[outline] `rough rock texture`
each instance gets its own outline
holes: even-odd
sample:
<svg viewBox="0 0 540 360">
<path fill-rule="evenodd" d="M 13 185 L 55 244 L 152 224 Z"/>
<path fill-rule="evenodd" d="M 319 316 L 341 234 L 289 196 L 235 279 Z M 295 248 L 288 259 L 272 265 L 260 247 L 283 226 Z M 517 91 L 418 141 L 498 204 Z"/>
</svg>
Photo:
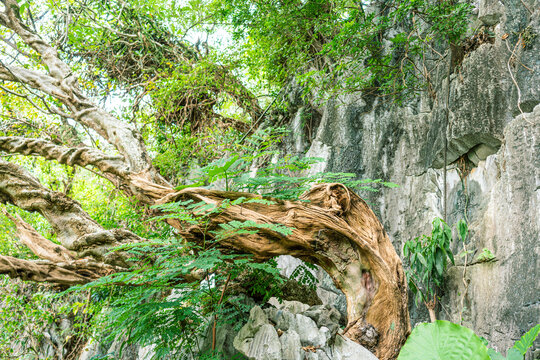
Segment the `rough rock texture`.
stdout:
<svg viewBox="0 0 540 360">
<path fill-rule="evenodd" d="M 498 261 L 490 263 L 477 263 L 467 267 L 457 266 L 448 270 L 447 284 L 438 317 L 467 325 L 488 340 L 493 347 L 504 351 L 540 319 L 540 284 L 537 276 L 540 233 L 540 95 L 540 3 L 536 0 L 512 1 L 480 0 L 477 4 L 477 25 L 487 25 L 494 35 L 494 43 L 486 42 L 467 55 L 450 76 L 450 90 L 447 163 L 448 223 L 453 225 L 461 218 L 467 219 L 471 233 L 467 249 L 476 251 L 474 260 L 484 247 L 493 252 Z M 311 139 L 295 133 L 293 151 L 326 159 L 315 171 L 354 172 L 363 178 L 379 178 L 399 184 L 398 189 L 384 189 L 378 194 L 364 194 L 380 217 L 399 254 L 405 241 L 430 231 L 432 219 L 443 216 L 444 103 L 447 81 L 446 72 L 442 71 L 437 84 L 437 100 L 425 94 L 401 107 L 356 95 L 344 95 L 330 100 L 317 110 L 321 122 Z M 539 35 L 529 43 L 516 45 L 519 33 L 528 27 Z M 427 312 L 412 308 L 413 322 L 427 320 Z M 538 346 L 527 354 L 527 360 L 540 357 Z M 456 254 L 462 250 L 456 243 L 453 250 Z M 333 301 L 321 296 L 324 304 Z"/>
<path fill-rule="evenodd" d="M 338 322 L 345 326 L 347 313 L 346 300 L 342 292 L 336 288 L 330 276 L 319 267 L 316 272 L 309 269 L 318 280 L 316 292 L 323 304 L 329 305 L 338 310 L 341 316 Z M 277 260 L 278 266 L 281 270 L 281 274 L 290 278 L 294 270 L 304 262 L 291 256 L 280 256 Z"/>
<path fill-rule="evenodd" d="M 257 306 L 252 309 L 249 320 L 234 339 L 234 347 L 251 360 L 268 360 L 272 359 L 293 360 L 302 360 L 306 359 L 319 360 L 373 360 L 377 359 L 372 353 L 360 345 L 342 336 L 339 331 L 339 313 L 334 307 L 317 305 L 310 307 L 298 302 L 279 303 L 276 299 L 271 299 L 268 303 L 270 307 L 263 309 Z"/>
</svg>

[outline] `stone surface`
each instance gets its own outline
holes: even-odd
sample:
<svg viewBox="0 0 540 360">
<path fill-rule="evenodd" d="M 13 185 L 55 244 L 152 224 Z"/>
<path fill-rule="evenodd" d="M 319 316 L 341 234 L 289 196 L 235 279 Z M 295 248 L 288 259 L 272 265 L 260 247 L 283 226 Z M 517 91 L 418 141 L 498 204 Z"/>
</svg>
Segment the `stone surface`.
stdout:
<svg viewBox="0 0 540 360">
<path fill-rule="evenodd" d="M 256 306 L 251 309 L 250 313 L 250 317 L 247 323 L 241 328 L 239 332 L 236 336 L 233 341 L 233 345 L 235 349 L 244 354 L 249 356 L 251 347 L 255 336 L 261 327 L 268 324 L 268 319 L 265 313 L 259 306 Z"/>
<path fill-rule="evenodd" d="M 296 314 L 296 321 L 295 328 L 296 332 L 300 335 L 300 339 L 303 346 L 321 346 L 325 344 L 326 339 L 324 335 L 320 333 L 316 323 L 310 318 L 300 314 Z"/>
<path fill-rule="evenodd" d="M 339 360 L 378 360 L 375 356 L 365 348 L 349 339 L 345 338 L 342 336 L 338 335 L 335 340 L 332 354 L 330 359 Z"/>
<path fill-rule="evenodd" d="M 319 326 L 312 318 L 299 314 L 294 315 L 285 310 L 278 309 L 272 306 L 263 311 L 275 325 L 268 323 L 262 325 L 257 328 L 254 324 L 261 324 L 261 315 L 259 310 L 253 311 L 247 323 L 240 331 L 234 340 L 234 347 L 250 359 L 259 360 L 274 358 L 279 353 L 282 359 L 301 360 L 309 359 L 326 360 L 336 359 L 353 360 L 372 360 L 377 358 L 361 345 L 346 339 L 342 339 L 341 335 L 333 334 L 327 326 Z M 330 327 L 337 326 L 337 322 L 332 323 L 332 319 L 338 320 L 337 310 L 326 306 L 311 307 L 308 313 L 320 321 L 325 318 Z M 278 320 L 285 314 L 290 315 L 287 332 L 280 329 L 274 320 Z M 276 340 L 279 335 L 280 348 L 276 344 Z"/>
<path fill-rule="evenodd" d="M 342 292 L 336 288 L 330 276 L 321 268 L 317 266 L 317 270 L 312 272 L 318 280 L 316 292 L 323 304 L 331 306 L 338 310 L 341 315 L 339 323 L 342 325 L 346 325 L 346 318 L 347 314 L 346 303 L 346 299 Z M 283 276 L 290 277 L 295 269 L 299 266 L 303 264 L 302 260 L 289 256 L 285 255 L 278 257 L 277 262 Z"/>
<path fill-rule="evenodd" d="M 266 314 L 267 314 L 269 319 L 275 324 L 276 324 L 276 328 L 285 331 L 289 330 L 290 328 L 294 328 L 295 321 L 295 317 L 296 316 L 285 310 L 276 309 L 275 307 L 272 307 L 265 309 Z"/>
<path fill-rule="evenodd" d="M 445 89 L 450 80 L 449 124 L 448 129 L 447 220 L 451 225 L 462 219 L 468 220 L 470 232 L 467 248 L 478 253 L 487 247 L 499 260 L 493 263 L 479 263 L 469 267 L 457 266 L 449 269 L 439 314 L 441 318 L 463 323 L 488 340 L 498 350 L 506 349 L 540 319 L 538 264 L 540 232 L 540 119 L 540 2 L 536 0 L 501 2 L 497 0 L 477 0 L 478 25 L 486 24 L 494 35 L 493 43 L 484 43 L 467 55 L 448 80 L 444 66 L 434 73 L 440 74 L 434 81 L 438 92 L 435 100 L 424 93 L 402 105 L 383 104 L 380 99 L 349 95 L 339 95 L 316 109 L 322 119 L 312 139 L 306 139 L 309 146 L 305 154 L 326 159 L 312 171 L 354 172 L 361 178 L 380 178 L 400 185 L 395 189 L 383 189 L 378 193 L 361 193 L 379 217 L 399 254 L 405 241 L 431 232 L 431 222 L 444 214 L 443 183 Z M 528 27 L 539 35 L 524 47 L 516 45 L 519 33 Z M 428 319 L 426 310 L 411 305 L 412 324 Z M 539 352 L 537 344 L 525 357 L 530 360 Z M 460 244 L 453 244 L 453 250 L 456 255 L 462 250 Z M 331 303 L 328 298 L 319 294 L 325 304 Z M 516 50 L 511 61 L 508 48 Z"/>
<path fill-rule="evenodd" d="M 339 323 L 341 319 L 342 315 L 333 306 L 327 305 L 317 305 L 311 307 L 307 310 L 302 313 L 304 315 L 310 318 L 316 322 L 317 326 L 321 327 L 325 327 L 331 332 L 332 336 L 336 334 L 339 329 Z"/>
<path fill-rule="evenodd" d="M 274 297 L 269 299 L 268 303 L 274 306 L 278 309 L 284 310 L 289 312 L 293 314 L 297 314 L 301 313 L 305 311 L 309 308 L 309 305 L 296 301 L 290 301 L 284 300 L 280 303 L 278 299 Z"/>
<path fill-rule="evenodd" d="M 250 360 L 282 360 L 281 344 L 277 332 L 273 326 L 269 324 L 265 324 L 260 327 L 250 345 L 247 355 Z"/>
<path fill-rule="evenodd" d="M 282 353 L 283 360 L 303 360 L 302 356 L 303 352 L 301 343 L 300 338 L 297 332 L 291 329 L 282 334 L 280 338 Z"/>
</svg>

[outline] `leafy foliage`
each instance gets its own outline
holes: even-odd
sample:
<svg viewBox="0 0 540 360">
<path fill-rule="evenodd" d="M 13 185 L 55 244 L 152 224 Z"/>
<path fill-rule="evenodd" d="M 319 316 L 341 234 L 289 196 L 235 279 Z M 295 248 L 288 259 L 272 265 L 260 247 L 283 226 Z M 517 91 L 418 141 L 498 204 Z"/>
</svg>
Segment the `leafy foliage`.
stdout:
<svg viewBox="0 0 540 360">
<path fill-rule="evenodd" d="M 534 343 L 540 332 L 540 324 L 537 324 L 526 333 L 516 342 L 512 348 L 508 349 L 506 358 L 498 352 L 490 348 L 488 351 L 491 360 L 523 360 L 525 355 L 527 351 Z"/>
<path fill-rule="evenodd" d="M 30 357 L 43 358 L 42 349 L 47 342 L 46 334 L 54 333 L 64 340 L 64 348 L 67 353 L 77 353 L 84 344 L 91 331 L 90 314 L 90 305 L 85 299 L 86 293 L 74 295 L 55 297 L 55 293 L 51 287 L 19 281 L 9 281 L 8 276 L 0 276 L 0 322 L 2 330 L 0 334 L 0 358 L 5 359 L 15 358 L 20 359 Z M 70 326 L 65 326 L 66 322 Z"/>
<path fill-rule="evenodd" d="M 319 281 L 317 277 L 316 277 L 314 273 L 318 268 L 314 265 L 308 262 L 304 262 L 297 266 L 291 274 L 290 279 L 296 279 L 300 284 L 305 285 L 315 290 Z"/>
<path fill-rule="evenodd" d="M 194 186 L 221 186 L 228 190 L 260 193 L 268 197 L 287 200 L 296 200 L 315 183 L 342 183 L 358 192 L 367 191 L 378 191 L 377 186 L 383 186 L 391 188 L 397 187 L 396 184 L 378 179 L 358 179 L 357 175 L 352 173 L 339 173 L 323 172 L 310 174 L 309 170 L 312 165 L 321 162 L 321 158 L 304 157 L 286 154 L 282 154 L 277 146 L 288 131 L 282 128 L 274 128 L 270 127 L 256 132 L 253 136 L 248 138 L 245 145 L 237 143 L 229 148 L 228 155 L 218 159 L 199 169 L 197 176 L 193 179 L 191 184 L 177 186 L 177 190 Z"/>
<path fill-rule="evenodd" d="M 449 261 L 454 265 L 454 260 L 450 245 L 452 238 L 452 232 L 450 227 L 440 218 L 436 218 L 433 222 L 433 229 L 430 236 L 424 235 L 408 241 L 404 244 L 403 251 L 403 256 L 408 260 L 410 268 L 406 271 L 409 287 L 415 296 L 415 300 L 417 304 L 421 301 L 427 303 L 436 298 L 437 288 L 442 285 L 444 273 L 447 267 Z M 466 238 L 468 230 L 465 222 L 461 220 L 458 224 L 459 235 L 463 242 Z"/>
<path fill-rule="evenodd" d="M 488 262 L 493 261 L 495 260 L 495 256 L 489 249 L 485 248 L 484 248 L 481 253 L 477 256 L 476 260 L 479 262 Z"/>
<path fill-rule="evenodd" d="M 375 2 L 367 4 L 360 1 L 327 1 L 317 0 L 276 2 L 268 0 L 254 2 L 242 0 L 229 1 L 217 1 L 219 8 L 218 14 L 232 23 L 235 39 L 242 40 L 244 47 L 239 51 L 252 75 L 257 78 L 262 72 L 271 84 L 281 85 L 289 81 L 292 74 L 302 74 L 299 80 L 311 90 L 318 89 L 328 93 L 360 90 L 397 97 L 420 90 L 429 79 L 429 75 L 418 68 L 417 61 L 427 54 L 433 53 L 432 48 L 440 48 L 446 42 L 457 43 L 466 31 L 471 7 L 464 2 L 398 1 Z"/>
<path fill-rule="evenodd" d="M 535 326 L 522 336 L 520 340 L 516 342 L 514 346 L 508 350 L 506 358 L 495 350 L 486 348 L 487 342 L 485 339 L 479 337 L 471 330 L 465 327 L 446 321 L 438 320 L 432 323 L 426 323 L 416 326 L 407 340 L 398 357 L 398 360 L 415 360 L 420 358 L 427 360 L 459 360 L 463 359 L 482 360 L 523 360 L 527 351 L 533 344 L 540 331 L 540 324 Z"/>
<path fill-rule="evenodd" d="M 415 327 L 402 348 L 397 360 L 415 360 L 419 359 L 428 360 L 459 360 L 463 359 L 478 360 L 489 360 L 487 349 L 481 339 L 471 330 L 465 327 L 446 321 L 438 320 L 432 323 L 426 323 L 420 324 Z"/>
</svg>

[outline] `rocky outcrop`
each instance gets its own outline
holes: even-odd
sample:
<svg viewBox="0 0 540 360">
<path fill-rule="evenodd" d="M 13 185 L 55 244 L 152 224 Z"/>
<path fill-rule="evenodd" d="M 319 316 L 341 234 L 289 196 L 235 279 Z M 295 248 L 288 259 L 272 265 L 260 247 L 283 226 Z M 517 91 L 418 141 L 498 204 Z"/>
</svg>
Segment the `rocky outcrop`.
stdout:
<svg viewBox="0 0 540 360">
<path fill-rule="evenodd" d="M 423 94 L 403 105 L 394 105 L 357 94 L 342 95 L 331 99 L 322 107 L 315 108 L 320 121 L 311 138 L 295 134 L 293 152 L 302 147 L 305 154 L 326 159 L 313 171 L 353 172 L 364 178 L 380 178 L 400 185 L 397 189 L 382 189 L 378 194 L 368 193 L 363 194 L 379 216 L 399 254 L 404 242 L 430 231 L 432 219 L 444 215 L 444 138 L 447 137 L 447 223 L 454 224 L 462 218 L 469 223 L 470 235 L 466 247 L 476 253 L 468 256 L 469 267 L 464 268 L 463 260 L 448 271 L 445 291 L 438 311 L 439 317 L 463 324 L 473 329 L 499 350 L 504 350 L 540 319 L 540 302 L 537 279 L 540 232 L 540 61 L 540 2 L 536 0 L 512 1 L 481 0 L 476 3 L 476 17 L 472 28 L 485 26 L 492 40 L 479 43 L 461 61 L 448 79 L 443 67 L 434 87 L 438 90 L 435 97 Z M 489 249 L 498 260 L 490 263 L 477 262 L 471 263 L 484 248 Z M 449 126 L 445 129 L 445 89 L 450 81 Z M 411 307 L 413 322 L 428 320 L 427 312 Z M 535 348 L 527 354 L 527 359 L 539 358 L 540 350 Z M 454 252 L 458 255 L 463 249 L 455 243 Z M 525 39 L 525 33 L 539 34 Z M 298 105 L 304 112 L 307 104 Z"/>
<path fill-rule="evenodd" d="M 249 320 L 234 339 L 234 347 L 251 360 L 331 360 L 376 360 L 375 356 L 364 347 L 344 337 L 340 333 L 339 321 L 341 314 L 333 307 L 320 305 L 310 306 L 294 301 L 284 301 L 280 304 L 277 299 L 273 298 L 269 302 L 270 306 L 264 309 L 256 305 L 251 311 Z"/>
</svg>

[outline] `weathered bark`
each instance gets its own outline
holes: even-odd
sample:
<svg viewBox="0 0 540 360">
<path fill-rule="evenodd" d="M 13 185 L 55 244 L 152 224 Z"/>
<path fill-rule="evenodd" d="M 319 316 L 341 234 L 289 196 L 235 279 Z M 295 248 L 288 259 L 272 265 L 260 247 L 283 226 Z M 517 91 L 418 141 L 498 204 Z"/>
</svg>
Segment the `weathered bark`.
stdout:
<svg viewBox="0 0 540 360">
<path fill-rule="evenodd" d="M 226 207 L 220 212 L 212 213 L 207 227 L 192 226 L 185 228 L 177 220 L 168 220 L 186 239 L 197 242 L 212 237 L 222 224 L 235 220 L 284 225 L 293 229 L 291 235 L 286 236 L 269 228 L 261 229 L 255 234 L 230 237 L 220 240 L 219 245 L 227 251 L 253 254 L 260 261 L 284 254 L 292 255 L 319 265 L 328 272 L 337 287 L 343 291 L 347 299 L 348 323 L 346 335 L 355 340 L 362 341 L 366 327 L 373 326 L 379 335 L 378 342 L 374 347 L 377 356 L 383 360 L 395 358 L 410 329 L 407 307 L 407 289 L 401 262 L 379 221 L 363 200 L 341 184 L 317 185 L 303 197 L 303 201 L 285 201 L 275 200 L 274 204 L 245 203 Z M 133 125 L 121 121 L 94 104 L 79 91 L 76 78 L 54 49 L 22 23 L 18 15 L 19 9 L 16 0 L 3 0 L 5 10 L 0 13 L 0 24 L 14 32 L 40 55 L 48 74 L 0 63 L 0 80 L 18 82 L 55 98 L 62 104 L 63 109 L 52 108 L 53 112 L 69 117 L 95 131 L 116 148 L 121 156 L 108 156 L 97 150 L 86 148 L 72 149 L 37 140 L 18 138 L 0 138 L 0 149 L 7 152 L 42 156 L 69 165 L 94 166 L 130 196 L 134 195 L 145 204 L 164 203 L 188 199 L 218 205 L 225 199 L 256 198 L 260 195 L 193 188 L 175 192 L 154 168 L 141 135 Z M 142 241 L 136 234 L 120 229 L 105 230 L 86 213 L 79 204 L 63 194 L 46 189 L 32 176 L 19 166 L 0 160 L 0 202 L 13 204 L 24 210 L 41 213 L 50 223 L 65 251 L 60 249 L 69 259 L 59 262 L 52 253 L 54 247 L 30 227 L 15 218 L 21 240 L 28 243 L 35 253 L 50 260 L 28 261 L 0 255 L 0 273 L 35 281 L 45 281 L 67 285 L 89 282 L 106 274 L 129 267 L 121 253 L 109 253 L 109 249 L 120 244 Z"/>
<path fill-rule="evenodd" d="M 0 274 L 7 274 L 13 278 L 19 278 L 26 280 L 40 282 L 46 282 L 55 284 L 68 286 L 87 283 L 112 273 L 119 271 L 119 268 L 105 264 L 95 262 L 85 259 L 62 263 L 57 263 L 46 260 L 24 260 L 8 256 L 0 256 Z"/>
<path fill-rule="evenodd" d="M 0 79 L 22 83 L 57 99 L 66 107 L 67 111 L 51 108 L 55 112 L 72 119 L 94 130 L 115 147 L 125 159 L 131 171 L 137 173 L 143 172 L 155 183 L 161 185 L 167 185 L 167 183 L 153 167 L 142 136 L 133 125 L 121 121 L 96 105 L 80 92 L 78 80 L 69 66 L 59 58 L 57 50 L 48 44 L 21 21 L 19 15 L 19 6 L 16 0 L 3 0 L 4 6 L 4 11 L 0 13 L 0 24 L 18 35 L 20 39 L 34 50 L 41 56 L 41 60 L 48 70 L 48 74 L 15 66 L 7 65 L 0 61 Z"/>
<path fill-rule="evenodd" d="M 79 257 L 92 256 L 95 260 L 125 267 L 128 266 L 120 254 L 109 252 L 110 247 L 124 243 L 129 243 L 142 241 L 137 235 L 122 229 L 105 230 L 96 222 L 81 208 L 80 204 L 61 193 L 48 190 L 39 183 L 36 179 L 20 166 L 0 160 L 0 203 L 10 203 L 24 210 L 39 213 L 47 219 L 61 244 L 66 248 L 77 253 Z"/>
<path fill-rule="evenodd" d="M 0 137 L 0 150 L 11 154 L 34 155 L 40 156 L 48 160 L 55 160 L 62 164 L 73 166 L 77 165 L 82 167 L 93 166 L 100 171 L 102 175 L 113 183 L 116 187 L 121 189 L 129 196 L 133 196 L 138 200 L 146 204 L 151 204 L 157 199 L 159 199 L 173 192 L 172 187 L 154 183 L 151 175 L 147 170 L 136 173 L 130 171 L 129 167 L 125 162 L 123 157 L 106 154 L 96 149 L 85 147 L 81 147 L 71 148 L 54 144 L 48 141 L 41 139 L 35 139 L 13 136 L 8 137 Z"/>
<path fill-rule="evenodd" d="M 253 221 L 266 224 L 281 224 L 293 229 L 292 234 L 287 236 L 269 229 L 259 229 L 258 234 L 235 236 L 219 241 L 221 246 L 240 252 L 252 253 L 259 261 L 286 254 L 310 261 L 321 266 L 331 277 L 338 288 L 343 291 L 347 299 L 348 326 L 346 335 L 355 340 L 360 340 L 367 325 L 372 325 L 380 335 L 375 349 L 376 355 L 381 359 L 394 359 L 410 330 L 407 302 L 406 282 L 401 262 L 380 222 L 362 199 L 341 184 L 326 184 L 316 186 L 302 197 L 304 201 L 276 201 L 273 205 L 263 205 L 255 203 L 247 203 L 231 206 L 211 216 L 211 222 L 204 227 L 192 226 L 185 229 L 175 220 L 170 221 L 186 239 L 197 242 L 212 235 L 212 231 L 220 230 L 220 224 L 236 221 Z M 190 188 L 168 196 L 160 202 L 193 200 L 218 205 L 225 199 L 252 198 L 261 197 L 252 194 L 217 191 L 199 188 Z"/>
<path fill-rule="evenodd" d="M 346 335 L 359 341 L 364 337 L 363 329 L 371 324 L 379 334 L 378 343 L 375 347 L 376 355 L 382 359 L 391 359 L 396 356 L 410 329 L 407 306 L 407 295 L 405 279 L 400 260 L 379 221 L 363 200 L 341 184 L 326 184 L 315 187 L 303 197 L 302 201 L 286 201 L 274 200 L 274 204 L 245 203 L 226 207 L 220 212 L 210 215 L 210 223 L 203 227 L 193 226 L 186 228 L 175 220 L 169 221 L 186 239 L 197 242 L 214 235 L 213 231 L 220 229 L 220 225 L 232 221 L 253 221 L 264 224 L 281 224 L 293 229 L 291 235 L 286 236 L 271 229 L 259 229 L 257 234 L 228 237 L 220 241 L 220 246 L 230 251 L 253 254 L 257 260 L 265 260 L 278 255 L 287 254 L 318 264 L 329 273 L 338 288 L 343 291 L 347 299 L 349 324 Z M 90 256 L 100 261 L 118 264 L 118 259 L 107 259 L 102 257 L 108 247 L 124 242 L 139 241 L 135 235 L 119 229 L 107 231 L 99 227 L 74 201 L 48 191 L 16 165 L 0 162 L 0 195 L 3 201 L 8 201 L 26 210 L 41 212 L 59 233 L 59 240 L 69 249 L 78 253 L 79 257 Z M 19 274 L 27 279 L 64 283 L 78 283 L 95 278 L 95 274 L 85 278 L 69 273 L 65 266 L 54 267 L 49 263 L 14 262 L 5 258 L 0 273 Z M 218 205 L 225 199 L 234 200 L 240 197 L 260 199 L 260 195 L 210 190 L 201 188 L 190 188 L 170 194 L 161 199 L 159 204 L 188 199 Z M 51 271 L 51 275 L 45 275 L 46 268 Z"/>
<path fill-rule="evenodd" d="M 74 261 L 76 257 L 71 252 L 62 246 L 54 243 L 45 238 L 35 230 L 32 226 L 27 223 L 17 214 L 15 218 L 5 211 L 4 213 L 16 226 L 17 232 L 20 240 L 25 245 L 37 256 L 41 259 L 48 260 L 55 263 Z"/>
<path fill-rule="evenodd" d="M 124 177 L 129 174 L 129 170 L 122 157 L 108 155 L 98 150 L 86 147 L 70 148 L 58 145 L 42 139 L 37 139 L 14 136 L 7 136 L 5 137 L 0 137 L 0 150 L 7 153 L 27 155 L 36 155 L 41 156 L 48 160 L 56 160 L 58 163 L 73 166 L 77 165 L 84 167 L 91 164 L 103 173 L 108 173 L 120 177 Z"/>
</svg>

